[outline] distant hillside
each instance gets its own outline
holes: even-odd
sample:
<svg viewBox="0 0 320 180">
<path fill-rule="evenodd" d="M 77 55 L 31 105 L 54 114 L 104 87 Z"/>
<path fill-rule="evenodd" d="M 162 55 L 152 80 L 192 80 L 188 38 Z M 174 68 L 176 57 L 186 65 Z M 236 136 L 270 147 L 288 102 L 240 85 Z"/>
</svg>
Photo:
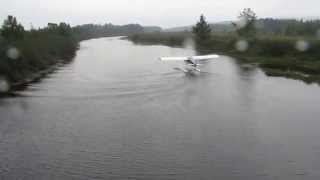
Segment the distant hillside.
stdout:
<svg viewBox="0 0 320 180">
<path fill-rule="evenodd" d="M 213 32 L 229 32 L 234 30 L 232 25 L 231 22 L 232 21 L 223 21 L 225 22 L 214 23 L 210 23 L 211 29 L 212 27 Z M 192 26 L 194 25 L 192 25 L 188 26 L 176 27 L 172 28 L 164 29 L 165 32 L 177 32 L 188 31 L 192 31 Z"/>
<path fill-rule="evenodd" d="M 157 26 L 143 26 L 144 30 L 144 32 L 161 32 L 162 30 L 162 28 Z"/>
<path fill-rule="evenodd" d="M 262 18 L 264 19 L 258 19 L 256 23 L 259 32 L 270 34 L 278 34 L 295 35 L 299 35 L 316 34 L 317 32 L 320 28 L 320 20 L 319 20 L 315 18 L 288 19 L 287 19 Z M 233 32 L 235 29 L 231 21 L 226 21 L 224 22 L 214 23 L 210 23 L 213 32 Z M 163 31 L 168 32 L 178 32 L 189 31 L 193 30 L 191 25 L 189 26 L 178 27 L 166 29 Z"/>
<path fill-rule="evenodd" d="M 114 25 L 109 23 L 109 24 L 102 25 L 96 24 L 88 24 L 80 25 L 73 27 L 73 30 L 78 37 L 78 39 L 84 40 L 86 39 L 103 37 L 114 36 L 123 36 L 140 33 L 147 32 L 158 32 L 162 30 L 160 27 L 154 26 L 145 26 L 145 27 L 138 24 L 117 25 Z"/>
<path fill-rule="evenodd" d="M 169 32 L 176 32 L 191 31 L 192 29 L 192 25 L 188 26 L 184 26 L 171 28 L 165 29 L 162 31 Z"/>
</svg>

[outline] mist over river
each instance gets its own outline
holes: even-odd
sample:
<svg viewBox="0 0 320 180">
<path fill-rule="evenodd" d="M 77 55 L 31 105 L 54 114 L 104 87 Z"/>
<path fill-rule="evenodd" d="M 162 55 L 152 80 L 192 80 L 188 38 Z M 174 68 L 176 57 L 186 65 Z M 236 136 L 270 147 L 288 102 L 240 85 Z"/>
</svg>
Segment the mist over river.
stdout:
<svg viewBox="0 0 320 180">
<path fill-rule="evenodd" d="M 117 37 L 88 40 L 81 42 L 80 49 L 72 62 L 63 66 L 39 82 L 31 84 L 16 97 L 8 97 L 0 99 L 0 179 L 140 179 L 184 179 L 196 180 L 200 179 L 239 180 L 320 180 L 320 87 L 315 84 L 307 84 L 301 81 L 282 78 L 268 77 L 258 68 L 241 67 L 236 60 L 225 56 L 206 62 L 201 68 L 202 74 L 191 76 L 175 69 L 185 67 L 184 62 L 160 62 L 157 57 L 166 56 L 188 56 L 197 54 L 194 50 L 186 48 L 176 48 L 158 45 L 137 45 Z"/>
</svg>

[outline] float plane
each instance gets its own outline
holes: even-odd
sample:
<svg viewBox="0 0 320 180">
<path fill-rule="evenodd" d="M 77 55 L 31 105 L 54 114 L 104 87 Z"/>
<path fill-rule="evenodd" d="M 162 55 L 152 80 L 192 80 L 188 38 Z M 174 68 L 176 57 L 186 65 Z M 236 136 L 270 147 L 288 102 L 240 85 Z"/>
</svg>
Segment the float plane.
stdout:
<svg viewBox="0 0 320 180">
<path fill-rule="evenodd" d="M 213 55 L 205 55 L 199 56 L 181 57 L 163 57 L 159 58 L 159 60 L 164 61 L 184 61 L 187 65 L 186 69 L 174 68 L 180 70 L 186 73 L 202 72 L 201 71 L 198 67 L 202 64 L 199 64 L 200 61 L 202 61 L 214 59 L 219 58 L 219 55 L 215 55 L 215 54 Z"/>
</svg>

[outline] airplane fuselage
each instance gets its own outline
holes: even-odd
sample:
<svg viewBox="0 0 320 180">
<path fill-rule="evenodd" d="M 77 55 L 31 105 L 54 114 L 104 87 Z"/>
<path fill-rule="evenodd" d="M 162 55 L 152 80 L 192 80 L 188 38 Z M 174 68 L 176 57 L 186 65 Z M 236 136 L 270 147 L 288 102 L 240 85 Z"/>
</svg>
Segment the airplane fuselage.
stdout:
<svg viewBox="0 0 320 180">
<path fill-rule="evenodd" d="M 184 62 L 188 63 L 186 64 L 196 67 L 197 65 L 197 63 L 195 62 L 196 61 L 190 58 Z"/>
<path fill-rule="evenodd" d="M 191 58 L 187 59 L 189 60 L 185 60 L 185 62 L 187 66 L 185 69 L 185 71 L 189 73 L 192 72 L 200 72 L 200 69 L 197 68 L 199 64 L 198 65 L 197 61 Z"/>
</svg>

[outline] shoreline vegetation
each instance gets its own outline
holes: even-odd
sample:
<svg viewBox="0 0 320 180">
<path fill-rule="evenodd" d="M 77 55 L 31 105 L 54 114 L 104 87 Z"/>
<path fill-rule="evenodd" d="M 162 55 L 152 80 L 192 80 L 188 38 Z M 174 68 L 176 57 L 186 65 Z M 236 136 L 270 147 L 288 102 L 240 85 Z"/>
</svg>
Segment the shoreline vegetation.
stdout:
<svg viewBox="0 0 320 180">
<path fill-rule="evenodd" d="M 223 55 L 227 55 L 236 59 L 241 63 L 245 65 L 259 66 L 268 76 L 285 77 L 298 80 L 302 80 L 307 83 L 316 83 L 320 84 L 320 51 L 320 40 L 309 39 L 308 42 L 309 50 L 304 52 L 295 49 L 295 47 L 301 40 L 301 38 L 290 37 L 262 37 L 249 42 L 242 40 L 235 36 L 218 34 L 213 34 L 209 40 L 208 40 L 206 45 L 202 45 L 197 44 L 197 52 L 204 54 L 216 53 Z M 154 45 L 156 44 L 177 47 L 184 47 L 187 40 L 194 39 L 194 35 L 192 33 L 184 32 L 162 32 L 160 33 L 150 33 L 136 34 L 125 38 L 137 44 Z M 253 46 L 245 51 L 241 51 L 237 50 L 237 44 L 241 46 L 241 42 Z"/>
<path fill-rule="evenodd" d="M 223 55 L 227 55 L 236 59 L 245 66 L 258 66 L 269 76 L 285 77 L 303 81 L 307 83 L 315 83 L 320 84 L 320 20 L 309 21 L 297 20 L 258 19 L 256 15 L 249 7 L 240 13 L 238 21 L 229 23 L 229 25 L 223 25 L 223 32 L 220 24 L 208 24 L 202 14 L 199 22 L 190 30 L 170 32 L 144 33 L 136 34 L 127 37 L 127 39 L 135 43 L 142 44 L 158 44 L 182 47 L 186 46 L 186 43 L 192 39 L 195 45 L 195 49 L 201 54 L 206 54 L 215 53 Z"/>
<path fill-rule="evenodd" d="M 76 51 L 78 48 L 78 41 L 72 32 L 72 28 L 68 24 L 64 23 L 57 24 L 49 23 L 47 27 L 39 29 L 33 29 L 26 31 L 22 25 L 18 23 L 17 19 L 13 16 L 9 16 L 4 22 L 1 28 L 0 45 L 0 94 L 11 94 L 13 89 L 14 90 L 18 89 L 29 83 L 37 80 L 49 73 L 52 72 L 59 63 L 66 63 L 71 61 L 74 56 Z"/>
</svg>

